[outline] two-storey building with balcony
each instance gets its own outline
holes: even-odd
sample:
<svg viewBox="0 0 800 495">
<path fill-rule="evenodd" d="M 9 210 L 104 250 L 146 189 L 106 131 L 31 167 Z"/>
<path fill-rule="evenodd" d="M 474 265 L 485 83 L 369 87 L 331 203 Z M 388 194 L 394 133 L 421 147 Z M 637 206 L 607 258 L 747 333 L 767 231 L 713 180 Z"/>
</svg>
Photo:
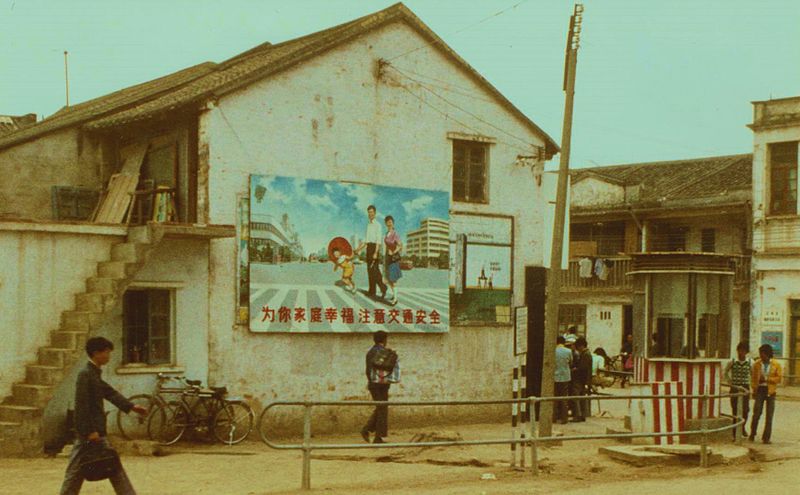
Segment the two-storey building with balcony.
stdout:
<svg viewBox="0 0 800 495">
<path fill-rule="evenodd" d="M 631 253 L 687 252 L 724 254 L 732 257 L 733 285 L 732 335 L 723 344 L 732 348 L 741 340 L 750 340 L 750 193 L 752 156 L 744 154 L 685 160 L 646 163 L 579 169 L 572 172 L 569 268 L 562 272 L 562 301 L 558 318 L 561 332 L 575 325 L 579 334 L 586 335 L 592 349 L 602 347 L 612 355 L 618 353 L 627 334 L 633 334 L 634 318 L 633 306 L 634 292 L 631 275 Z M 731 349 L 704 349 L 707 355 L 727 356 Z M 684 314 L 672 316 L 682 319 Z"/>
<path fill-rule="evenodd" d="M 752 183 L 753 206 L 753 251 L 754 271 L 752 324 L 756 330 L 753 343 L 768 343 L 772 345 L 778 357 L 790 359 L 788 375 L 797 375 L 797 360 L 800 355 L 800 211 L 798 201 L 798 148 L 800 144 L 800 97 L 787 98 L 754 102 L 754 118 L 750 127 L 754 134 Z"/>
</svg>

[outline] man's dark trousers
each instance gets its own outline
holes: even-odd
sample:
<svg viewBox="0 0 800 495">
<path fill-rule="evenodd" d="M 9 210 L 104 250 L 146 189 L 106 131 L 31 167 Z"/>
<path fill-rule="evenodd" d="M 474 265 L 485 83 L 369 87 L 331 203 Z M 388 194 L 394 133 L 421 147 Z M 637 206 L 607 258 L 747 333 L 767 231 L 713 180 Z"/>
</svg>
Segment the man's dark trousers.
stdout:
<svg viewBox="0 0 800 495">
<path fill-rule="evenodd" d="M 366 430 L 370 432 L 374 432 L 376 436 L 382 438 L 388 436 L 388 406 L 384 405 L 378 405 L 375 408 L 366 425 Z M 374 401 L 388 401 L 389 393 L 390 384 L 374 383 L 368 383 L 368 389 Z"/>
<path fill-rule="evenodd" d="M 765 424 L 762 436 L 762 440 L 769 442 L 771 435 L 772 424 L 775 406 L 776 395 L 768 395 L 768 391 L 767 387 L 759 387 L 757 391 L 754 403 L 752 420 L 751 425 L 750 437 L 752 438 L 756 436 L 758 424 L 763 410 L 764 403 L 766 402 L 766 413 Z"/>
<path fill-rule="evenodd" d="M 60 495 L 75 495 L 79 494 L 84 481 L 80 471 L 80 464 L 87 452 L 91 447 L 88 440 L 78 440 L 73 446 L 70 456 L 68 465 L 63 483 L 60 491 Z M 116 494 L 121 495 L 135 495 L 136 493 L 124 469 L 122 466 L 115 475 L 109 478 Z M 100 442 L 104 445 L 108 446 L 107 440 L 103 437 Z"/>
<path fill-rule="evenodd" d="M 556 421 L 562 423 L 566 423 L 568 419 L 568 404 L 566 400 L 560 400 L 556 402 L 554 412 Z M 571 382 L 555 382 L 555 395 L 558 397 L 565 397 L 569 395 Z"/>
<path fill-rule="evenodd" d="M 589 401 L 583 399 L 573 400 L 573 418 L 577 420 L 583 420 L 590 415 L 589 406 Z M 577 396 L 585 396 L 587 389 L 586 383 L 581 381 L 572 381 L 572 395 Z"/>
<path fill-rule="evenodd" d="M 376 295 L 376 285 L 380 288 L 382 293 L 385 294 L 386 290 L 386 286 L 383 282 L 378 260 L 374 259 L 378 246 L 374 243 L 367 243 L 367 262 L 369 286 L 369 295 L 374 296 Z"/>
</svg>

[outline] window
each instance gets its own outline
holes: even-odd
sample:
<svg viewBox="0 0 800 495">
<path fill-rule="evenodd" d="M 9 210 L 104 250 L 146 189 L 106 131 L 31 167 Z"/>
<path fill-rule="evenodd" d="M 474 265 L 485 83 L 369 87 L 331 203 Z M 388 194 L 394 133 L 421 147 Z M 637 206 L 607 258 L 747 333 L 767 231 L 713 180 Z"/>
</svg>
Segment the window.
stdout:
<svg viewBox="0 0 800 495">
<path fill-rule="evenodd" d="M 173 291 L 161 289 L 133 289 L 126 291 L 123 301 L 123 364 L 135 363 L 154 364 L 172 364 L 172 299 Z"/>
<path fill-rule="evenodd" d="M 488 144 L 461 140 L 453 140 L 453 197 L 455 201 L 479 203 L 487 203 L 488 151 Z"/>
<path fill-rule="evenodd" d="M 96 206 L 99 199 L 99 191 L 92 189 L 64 186 L 52 186 L 52 206 L 53 218 L 56 220 L 88 220 Z"/>
<path fill-rule="evenodd" d="M 798 153 L 798 142 L 783 142 L 769 145 L 770 205 L 769 210 L 771 214 L 797 214 L 797 183 Z"/>
<path fill-rule="evenodd" d="M 586 335 L 586 305 L 559 305 L 559 334 L 565 334 L 570 327 L 575 326 L 577 330 L 577 335 Z"/>
<path fill-rule="evenodd" d="M 715 252 L 715 229 L 702 229 L 701 234 L 701 251 L 707 253 L 711 253 Z"/>
<path fill-rule="evenodd" d="M 650 242 L 650 251 L 657 252 L 680 252 L 686 250 L 686 244 L 688 229 L 686 226 L 679 226 L 668 224 L 653 224 L 652 231 L 652 238 Z"/>
</svg>

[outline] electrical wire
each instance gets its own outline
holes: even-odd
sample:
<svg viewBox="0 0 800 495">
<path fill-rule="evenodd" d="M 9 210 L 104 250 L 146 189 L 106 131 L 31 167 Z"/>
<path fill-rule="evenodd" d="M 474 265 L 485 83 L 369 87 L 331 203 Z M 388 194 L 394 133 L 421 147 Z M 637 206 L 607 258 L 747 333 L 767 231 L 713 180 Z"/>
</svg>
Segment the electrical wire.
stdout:
<svg viewBox="0 0 800 495">
<path fill-rule="evenodd" d="M 417 83 L 422 88 L 453 107 L 469 115 L 475 119 L 510 137 L 515 139 L 527 145 L 532 145 L 528 140 L 519 137 L 485 120 L 479 116 L 471 112 L 456 104 L 429 88 L 426 84 L 407 75 L 395 67 L 393 68 L 403 76 Z M 388 65 L 392 68 L 391 64 Z"/>
<path fill-rule="evenodd" d="M 477 26 L 516 8 L 521 5 L 528 2 L 530 0 L 523 0 L 511 6 L 501 10 L 474 23 L 460 29 L 452 33 L 451 36 L 455 35 Z M 444 41 L 440 38 L 437 38 L 433 43 L 427 42 L 386 60 L 391 61 L 400 58 L 415 52 L 423 48 L 429 47 Z"/>
<path fill-rule="evenodd" d="M 405 85 L 401 85 L 399 86 L 422 103 L 443 116 L 447 119 L 465 127 L 481 135 L 485 135 L 484 132 L 455 118 L 446 112 L 441 110 L 428 102 L 423 98 L 412 91 Z M 526 149 L 514 144 L 498 140 L 496 141 L 528 154 L 533 151 L 530 149 Z"/>
</svg>

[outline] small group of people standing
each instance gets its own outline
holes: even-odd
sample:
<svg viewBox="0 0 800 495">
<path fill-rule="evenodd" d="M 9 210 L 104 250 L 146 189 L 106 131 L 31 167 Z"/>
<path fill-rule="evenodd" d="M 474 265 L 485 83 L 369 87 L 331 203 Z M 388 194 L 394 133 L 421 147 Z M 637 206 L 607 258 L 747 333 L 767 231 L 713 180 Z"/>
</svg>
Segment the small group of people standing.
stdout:
<svg viewBox="0 0 800 495">
<path fill-rule="evenodd" d="M 588 348 L 587 340 L 583 336 L 578 336 L 575 328 L 571 327 L 565 335 L 558 336 L 555 360 L 555 395 L 558 397 L 587 395 L 589 386 L 592 382 L 593 374 L 593 357 Z M 568 420 L 568 409 L 572 410 L 572 422 L 583 422 L 590 413 L 588 400 L 574 400 L 569 403 L 565 400 L 560 400 L 555 403 L 554 420 L 562 424 L 566 424 Z"/>
<path fill-rule="evenodd" d="M 757 434 L 757 430 L 765 405 L 766 409 L 765 423 L 761 438 L 763 443 L 767 444 L 771 443 L 772 424 L 774 415 L 777 386 L 782 381 L 782 370 L 780 365 L 775 361 L 773 348 L 769 345 L 765 344 L 759 347 L 759 358 L 754 361 L 748 357 L 749 347 L 746 342 L 742 342 L 737 345 L 737 357 L 733 359 L 726 365 L 725 376 L 731 385 L 747 391 L 749 396 L 742 402 L 742 416 L 745 423 L 742 427 L 742 436 L 748 436 L 745 426 L 748 418 L 750 407 L 749 398 L 753 398 L 753 414 L 750 426 L 749 440 L 754 441 Z M 731 397 L 730 401 L 733 415 L 737 416 L 738 397 Z"/>
</svg>

